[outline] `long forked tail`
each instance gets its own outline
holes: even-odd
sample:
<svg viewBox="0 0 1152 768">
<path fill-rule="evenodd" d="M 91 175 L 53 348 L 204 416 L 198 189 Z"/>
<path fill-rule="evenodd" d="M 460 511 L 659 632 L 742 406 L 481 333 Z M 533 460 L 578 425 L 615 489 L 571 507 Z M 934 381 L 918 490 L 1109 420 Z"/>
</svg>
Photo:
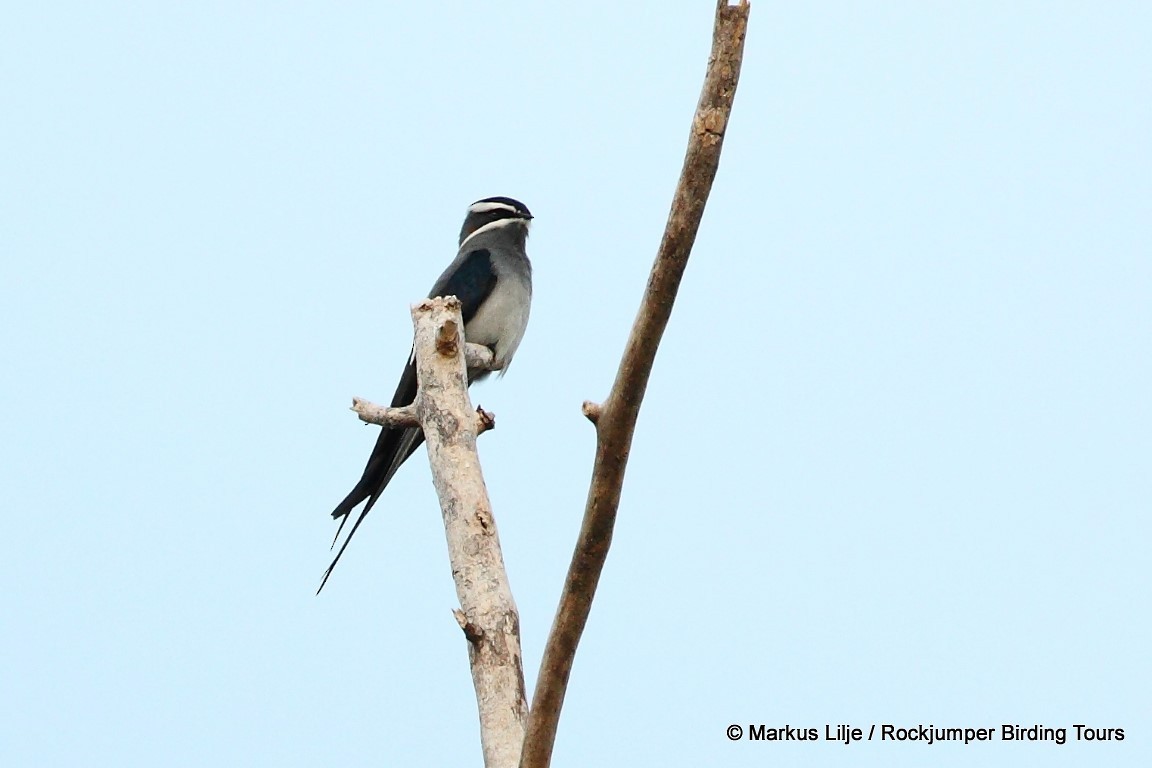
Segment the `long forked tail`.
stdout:
<svg viewBox="0 0 1152 768">
<path fill-rule="evenodd" d="M 331 546 L 334 547 L 354 508 L 367 498 L 367 503 L 360 513 L 334 558 L 325 572 L 316 594 L 320 593 L 360 525 L 399 468 L 423 442 L 423 433 L 418 429 L 409 429 L 401 431 L 384 431 L 359 483 L 335 509 L 331 515 L 341 520 Z"/>
<path fill-rule="evenodd" d="M 376 501 L 379 497 L 379 492 L 371 497 L 366 505 L 359 515 L 351 530 L 323 575 L 321 583 L 316 592 L 317 596 L 324 587 L 341 557 L 344 553 L 356 531 Z M 350 510 L 343 515 L 332 545 L 333 548 L 350 516 Z"/>
</svg>

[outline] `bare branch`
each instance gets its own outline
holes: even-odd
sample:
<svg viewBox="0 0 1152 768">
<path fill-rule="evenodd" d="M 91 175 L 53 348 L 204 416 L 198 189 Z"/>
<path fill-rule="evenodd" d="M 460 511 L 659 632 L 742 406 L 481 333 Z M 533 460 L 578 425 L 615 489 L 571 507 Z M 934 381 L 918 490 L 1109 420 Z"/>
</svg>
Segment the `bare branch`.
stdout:
<svg viewBox="0 0 1152 768">
<path fill-rule="evenodd" d="M 582 405 L 582 412 L 585 417 L 594 424 L 597 424 L 600 418 L 602 411 L 602 406 L 598 403 L 591 401 L 585 401 Z"/>
<path fill-rule="evenodd" d="M 392 428 L 404 428 L 414 426 L 421 426 L 415 404 L 401 407 L 387 407 L 378 405 L 354 396 L 352 409 L 363 422 Z M 495 418 L 493 414 L 478 407 L 475 413 L 475 430 L 478 435 L 495 428 Z M 469 345 L 486 350 L 488 348 L 477 345 Z"/>
<path fill-rule="evenodd" d="M 487 370 L 491 371 L 496 370 L 494 363 L 494 354 L 491 349 L 483 345 L 468 343 L 464 343 L 466 362 L 468 370 Z"/>
<path fill-rule="evenodd" d="M 597 446 L 593 475 L 580 534 L 545 651 L 533 699 L 520 768 L 545 768 L 549 765 L 559 717 L 576 649 L 585 625 L 611 539 L 634 428 L 660 340 L 665 329 L 719 163 L 721 149 L 738 82 L 749 10 L 747 0 L 734 7 L 718 0 L 713 42 L 703 89 L 693 121 L 684 164 L 660 247 L 612 389 L 599 410 L 585 408 L 585 413 L 597 426 Z"/>
<path fill-rule="evenodd" d="M 468 396 L 465 356 L 460 353 L 462 321 L 459 302 L 455 297 L 426 299 L 411 310 L 416 328 L 415 351 L 419 392 L 417 410 L 427 443 L 434 483 L 440 500 L 453 575 L 460 606 L 455 615 L 468 641 L 469 658 L 478 705 L 484 758 L 486 768 L 511 768 L 518 764 L 527 714 L 527 707 L 519 635 L 519 617 L 506 576 L 496 528 L 476 452 L 476 436 L 480 424 L 491 418 L 482 411 L 473 412 Z"/>
<path fill-rule="evenodd" d="M 399 407 L 384 407 L 354 396 L 351 410 L 355 411 L 363 423 L 378 425 L 389 428 L 406 428 L 420 425 L 416 410 L 414 405 Z"/>
</svg>

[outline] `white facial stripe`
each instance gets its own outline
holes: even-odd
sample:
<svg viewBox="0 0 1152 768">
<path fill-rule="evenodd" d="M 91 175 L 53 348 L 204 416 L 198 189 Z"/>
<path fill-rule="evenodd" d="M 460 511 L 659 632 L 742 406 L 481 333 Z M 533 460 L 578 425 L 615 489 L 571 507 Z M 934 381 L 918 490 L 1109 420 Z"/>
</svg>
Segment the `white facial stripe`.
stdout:
<svg viewBox="0 0 1152 768">
<path fill-rule="evenodd" d="M 479 202 L 472 204 L 469 208 L 469 212 L 479 214 L 498 210 L 502 210 L 517 213 L 516 208 L 505 203 L 497 202 Z"/>
<path fill-rule="evenodd" d="M 527 226 L 529 222 L 525 219 L 517 218 L 506 218 L 493 221 L 483 225 L 467 236 L 461 244 L 459 248 L 463 248 L 467 242 L 482 233 L 500 227 L 517 224 Z"/>
</svg>

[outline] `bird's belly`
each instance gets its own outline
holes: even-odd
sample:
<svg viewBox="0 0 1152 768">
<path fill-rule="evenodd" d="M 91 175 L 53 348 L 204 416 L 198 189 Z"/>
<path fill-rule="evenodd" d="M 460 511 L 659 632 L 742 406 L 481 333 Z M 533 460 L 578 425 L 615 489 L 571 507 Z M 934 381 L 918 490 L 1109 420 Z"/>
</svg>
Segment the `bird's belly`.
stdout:
<svg viewBox="0 0 1152 768">
<path fill-rule="evenodd" d="M 501 369 L 509 363 L 519 344 L 527 325 L 531 298 L 530 291 L 525 284 L 514 278 L 504 277 L 465 326 L 465 338 L 468 342 L 485 345 L 493 349 L 496 367 Z"/>
</svg>

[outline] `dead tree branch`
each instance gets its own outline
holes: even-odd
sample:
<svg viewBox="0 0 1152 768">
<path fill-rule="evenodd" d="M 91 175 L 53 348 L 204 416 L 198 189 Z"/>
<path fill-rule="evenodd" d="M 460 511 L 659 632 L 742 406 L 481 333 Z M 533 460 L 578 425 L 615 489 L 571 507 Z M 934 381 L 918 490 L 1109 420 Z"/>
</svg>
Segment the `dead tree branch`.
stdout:
<svg viewBox="0 0 1152 768">
<path fill-rule="evenodd" d="M 592 481 L 579 537 L 544 654 L 534 694 L 520 766 L 524 768 L 547 768 L 550 762 L 558 721 L 576 649 L 584 628 L 610 544 L 635 425 L 662 333 L 665 329 L 719 163 L 723 141 L 739 77 L 749 10 L 748 0 L 731 7 L 726 0 L 719 0 L 715 18 L 713 43 L 701 96 L 692 124 L 685 160 L 657 256 L 611 392 L 601 406 L 585 403 L 584 414 L 596 425 L 597 445 Z"/>
<path fill-rule="evenodd" d="M 391 407 L 381 406 L 354 396 L 351 410 L 355 412 L 363 422 L 393 429 L 421 426 L 414 405 L 398 407 Z"/>
<path fill-rule="evenodd" d="M 389 428 L 402 428 L 421 426 L 415 404 L 401 407 L 391 407 L 381 406 L 354 396 L 351 410 L 355 412 L 363 422 Z M 494 354 L 487 346 L 465 342 L 464 346 L 467 370 L 493 370 Z M 494 422 L 491 414 L 478 409 L 477 414 L 477 433 L 493 428 Z"/>
<path fill-rule="evenodd" d="M 415 348 L 419 393 L 414 407 L 426 439 L 434 483 L 440 500 L 453 576 L 461 608 L 454 612 L 466 638 L 479 713 L 485 768 L 510 768 L 517 766 L 528 712 L 519 635 L 519 618 L 506 575 L 497 532 L 476 452 L 476 437 L 482 426 L 470 405 L 462 340 L 462 321 L 459 301 L 454 297 L 428 299 L 413 307 L 412 314 L 416 329 Z M 469 360 L 481 360 L 484 356 L 469 355 Z"/>
</svg>

